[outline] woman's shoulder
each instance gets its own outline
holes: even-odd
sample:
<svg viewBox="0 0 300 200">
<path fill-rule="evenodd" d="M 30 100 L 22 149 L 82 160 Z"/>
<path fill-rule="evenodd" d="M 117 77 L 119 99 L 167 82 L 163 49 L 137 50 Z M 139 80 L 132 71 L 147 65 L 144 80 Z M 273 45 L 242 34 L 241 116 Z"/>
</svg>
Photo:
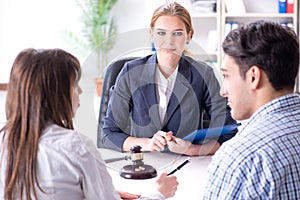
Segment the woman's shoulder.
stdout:
<svg viewBox="0 0 300 200">
<path fill-rule="evenodd" d="M 138 58 L 128 61 L 124 64 L 123 68 L 120 73 L 119 77 L 123 77 L 126 73 L 127 75 L 126 77 L 128 76 L 139 77 L 146 73 L 147 75 L 148 76 L 155 67 L 156 65 L 156 55 L 151 55 L 153 54 Z M 140 78 L 136 79 L 139 80 L 139 79 Z"/>
<path fill-rule="evenodd" d="M 143 57 L 138 57 L 134 59 L 127 62 L 126 63 L 130 70 L 131 69 L 136 67 L 140 67 L 145 65 L 146 64 L 151 64 L 156 63 L 156 56 L 155 54 L 151 54 Z"/>
<path fill-rule="evenodd" d="M 199 68 L 208 70 L 212 70 L 212 69 L 211 65 L 199 58 L 194 57 L 187 55 L 183 55 L 182 58 L 182 62 L 186 62 L 187 63 L 191 66 L 195 68 Z"/>
<path fill-rule="evenodd" d="M 40 140 L 40 145 L 45 147 L 51 144 L 51 148 L 63 149 L 67 152 L 73 152 L 77 154 L 84 154 L 93 151 L 97 150 L 92 140 L 86 136 L 74 130 L 65 128 L 57 125 L 55 124 L 49 124 L 43 132 L 43 134 Z"/>
<path fill-rule="evenodd" d="M 44 130 L 41 137 L 41 141 L 46 141 L 51 139 L 52 141 L 53 142 L 62 140 L 65 138 L 73 137 L 74 139 L 72 140 L 76 140 L 78 138 L 74 137 L 76 135 L 76 131 L 72 129 L 68 129 L 64 127 L 60 126 L 56 124 L 49 123 Z"/>
<path fill-rule="evenodd" d="M 190 71 L 191 74 L 195 76 L 199 76 L 205 79 L 215 75 L 213 67 L 208 64 L 200 59 L 197 59 L 189 56 L 183 55 L 181 61 L 180 60 L 180 65 L 182 66 L 180 71 L 184 73 L 184 71 Z"/>
</svg>

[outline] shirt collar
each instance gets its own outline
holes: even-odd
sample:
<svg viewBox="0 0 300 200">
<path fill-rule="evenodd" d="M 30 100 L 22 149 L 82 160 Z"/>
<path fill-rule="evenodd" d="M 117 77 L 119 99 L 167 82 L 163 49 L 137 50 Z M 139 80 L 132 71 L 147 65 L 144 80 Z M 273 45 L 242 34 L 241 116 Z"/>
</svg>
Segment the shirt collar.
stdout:
<svg viewBox="0 0 300 200">
<path fill-rule="evenodd" d="M 167 78 L 164 77 L 164 76 L 157 65 L 156 66 L 156 74 L 155 72 L 156 79 L 156 83 L 160 85 L 163 85 L 164 87 L 168 87 L 168 83 L 171 83 L 172 88 L 173 87 L 178 71 L 178 64 L 176 68 L 171 75 Z"/>
</svg>

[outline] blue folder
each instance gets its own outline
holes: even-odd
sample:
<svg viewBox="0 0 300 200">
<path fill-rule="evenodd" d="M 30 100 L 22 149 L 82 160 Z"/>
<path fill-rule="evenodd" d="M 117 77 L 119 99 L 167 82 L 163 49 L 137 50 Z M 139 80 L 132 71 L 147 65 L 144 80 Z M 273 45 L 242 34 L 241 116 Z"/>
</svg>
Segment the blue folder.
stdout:
<svg viewBox="0 0 300 200">
<path fill-rule="evenodd" d="M 242 123 L 236 123 L 238 124 L 233 124 L 225 125 L 221 127 L 209 128 L 204 129 L 196 130 L 192 132 L 183 138 L 182 139 L 190 141 L 193 144 L 200 144 L 206 139 L 216 138 L 227 134 L 229 133 L 238 127 Z"/>
<path fill-rule="evenodd" d="M 181 139 L 190 141 L 193 144 L 201 144 L 203 143 L 205 139 L 217 138 L 224 135 L 228 134 L 242 124 L 240 123 L 235 123 L 237 124 L 232 124 L 226 125 L 219 127 L 202 129 L 196 130 L 192 132 L 183 138 Z M 164 152 L 169 152 L 167 145 L 163 151 Z"/>
</svg>

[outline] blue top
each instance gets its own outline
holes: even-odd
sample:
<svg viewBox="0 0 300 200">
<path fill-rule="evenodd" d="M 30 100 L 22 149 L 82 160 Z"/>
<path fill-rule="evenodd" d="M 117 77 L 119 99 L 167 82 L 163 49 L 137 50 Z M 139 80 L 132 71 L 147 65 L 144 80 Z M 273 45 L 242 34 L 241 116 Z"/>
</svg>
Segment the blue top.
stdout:
<svg viewBox="0 0 300 200">
<path fill-rule="evenodd" d="M 242 129 L 230 140 L 225 142 L 215 154 L 209 166 L 209 178 L 204 199 L 300 199 L 300 116 L 300 97 L 296 94 L 290 94 L 273 100 L 256 111 Z"/>
</svg>

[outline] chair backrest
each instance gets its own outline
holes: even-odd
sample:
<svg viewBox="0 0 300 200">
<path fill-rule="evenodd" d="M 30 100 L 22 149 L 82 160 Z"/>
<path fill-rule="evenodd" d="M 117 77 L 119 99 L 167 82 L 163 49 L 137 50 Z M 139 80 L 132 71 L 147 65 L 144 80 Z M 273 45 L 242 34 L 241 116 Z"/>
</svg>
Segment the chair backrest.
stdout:
<svg viewBox="0 0 300 200">
<path fill-rule="evenodd" d="M 119 73 L 123 67 L 126 62 L 135 59 L 139 57 L 125 57 L 111 63 L 108 66 L 105 73 L 102 88 L 102 93 L 100 103 L 99 115 L 98 120 L 97 140 L 97 144 L 98 148 L 103 147 L 102 140 L 102 128 L 104 123 L 104 119 L 106 115 L 108 104 L 110 92 L 111 87 L 115 84 L 115 81 Z"/>
</svg>

